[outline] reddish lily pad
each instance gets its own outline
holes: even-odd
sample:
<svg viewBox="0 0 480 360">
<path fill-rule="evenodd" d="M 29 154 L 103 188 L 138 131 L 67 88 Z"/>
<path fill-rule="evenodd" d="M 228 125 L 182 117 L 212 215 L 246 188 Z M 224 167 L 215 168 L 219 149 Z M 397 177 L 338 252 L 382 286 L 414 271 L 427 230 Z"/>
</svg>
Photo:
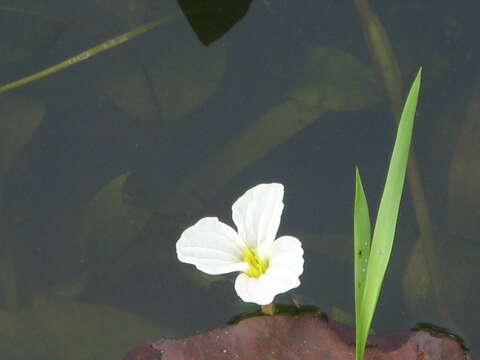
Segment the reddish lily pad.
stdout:
<svg viewBox="0 0 480 360">
<path fill-rule="evenodd" d="M 245 319 L 233 325 L 213 329 L 185 339 L 165 339 L 141 345 L 127 354 L 124 360 L 251 360 L 257 359 L 266 360 L 337 360 L 354 359 L 355 350 L 353 345 L 354 329 L 317 315 L 276 315 L 274 316 L 258 316 Z M 470 356 L 460 340 L 442 329 L 433 327 L 427 331 L 423 328 L 371 336 L 366 351 L 365 360 L 411 360 L 415 359 L 446 360 L 470 360 Z"/>
</svg>

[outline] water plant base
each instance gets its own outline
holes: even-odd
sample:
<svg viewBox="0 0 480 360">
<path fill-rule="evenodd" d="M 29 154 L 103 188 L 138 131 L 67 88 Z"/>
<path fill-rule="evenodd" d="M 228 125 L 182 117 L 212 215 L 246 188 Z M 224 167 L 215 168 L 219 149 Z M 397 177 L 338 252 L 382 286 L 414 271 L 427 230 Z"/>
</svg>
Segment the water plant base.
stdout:
<svg viewBox="0 0 480 360">
<path fill-rule="evenodd" d="M 209 330 L 194 336 L 183 339 L 164 339 L 141 345 L 127 354 L 123 360 L 224 360 L 230 359 L 243 360 L 263 359 L 268 360 L 343 360 L 355 358 L 354 337 L 354 329 L 319 315 L 275 315 L 250 317 L 228 326 Z M 471 357 L 459 338 L 438 327 L 423 325 L 413 329 L 371 336 L 365 355 L 365 360 L 412 360 L 416 359 L 443 360 L 471 360 Z"/>
</svg>

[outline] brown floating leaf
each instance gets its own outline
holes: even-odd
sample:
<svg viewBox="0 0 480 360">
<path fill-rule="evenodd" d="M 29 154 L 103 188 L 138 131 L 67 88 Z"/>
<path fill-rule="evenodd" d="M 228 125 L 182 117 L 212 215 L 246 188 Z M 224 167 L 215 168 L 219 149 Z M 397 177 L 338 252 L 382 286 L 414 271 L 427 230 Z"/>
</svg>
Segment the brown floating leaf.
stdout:
<svg viewBox="0 0 480 360">
<path fill-rule="evenodd" d="M 123 360 L 225 360 L 229 359 L 246 360 L 260 359 L 265 360 L 333 360 L 354 359 L 353 329 L 320 316 L 304 315 L 299 316 L 278 315 L 274 316 L 262 316 L 249 318 L 227 327 L 213 329 L 191 337 L 177 340 L 165 339 L 139 346 L 128 354 Z M 366 351 L 365 360 L 407 360 L 412 359 L 451 360 L 461 360 L 470 359 L 469 355 L 454 337 L 436 329 L 435 335 L 419 330 L 402 331 L 369 337 L 370 346 Z"/>
</svg>

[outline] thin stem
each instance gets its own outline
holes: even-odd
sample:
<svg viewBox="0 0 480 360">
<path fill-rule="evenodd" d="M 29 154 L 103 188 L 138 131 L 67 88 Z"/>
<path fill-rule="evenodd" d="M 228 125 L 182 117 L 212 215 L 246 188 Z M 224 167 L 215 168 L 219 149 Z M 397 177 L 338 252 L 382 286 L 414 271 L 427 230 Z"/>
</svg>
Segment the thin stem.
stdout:
<svg viewBox="0 0 480 360">
<path fill-rule="evenodd" d="M 276 307 L 274 303 L 270 303 L 272 304 L 265 305 L 261 305 L 261 310 L 263 314 L 268 315 L 274 315 L 276 312 Z"/>
<path fill-rule="evenodd" d="M 11 90 L 26 84 L 40 79 L 69 67 L 87 59 L 121 44 L 150 30 L 151 30 L 160 25 L 166 24 L 177 18 L 179 16 L 166 16 L 157 20 L 118 36 L 91 48 L 57 64 L 34 74 L 13 82 L 0 86 L 0 93 Z"/>
</svg>

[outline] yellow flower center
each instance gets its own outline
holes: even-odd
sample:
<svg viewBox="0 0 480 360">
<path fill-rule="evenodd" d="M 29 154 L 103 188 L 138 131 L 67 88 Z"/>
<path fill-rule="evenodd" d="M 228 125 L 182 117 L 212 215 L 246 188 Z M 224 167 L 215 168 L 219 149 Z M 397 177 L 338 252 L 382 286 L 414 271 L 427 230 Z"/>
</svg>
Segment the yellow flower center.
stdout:
<svg viewBox="0 0 480 360">
<path fill-rule="evenodd" d="M 265 273 L 267 269 L 269 264 L 268 260 L 262 259 L 257 252 L 256 248 L 250 249 L 245 247 L 243 250 L 244 254 L 243 261 L 247 263 L 249 267 L 245 272 L 248 276 L 256 278 L 260 277 L 261 275 Z"/>
</svg>

